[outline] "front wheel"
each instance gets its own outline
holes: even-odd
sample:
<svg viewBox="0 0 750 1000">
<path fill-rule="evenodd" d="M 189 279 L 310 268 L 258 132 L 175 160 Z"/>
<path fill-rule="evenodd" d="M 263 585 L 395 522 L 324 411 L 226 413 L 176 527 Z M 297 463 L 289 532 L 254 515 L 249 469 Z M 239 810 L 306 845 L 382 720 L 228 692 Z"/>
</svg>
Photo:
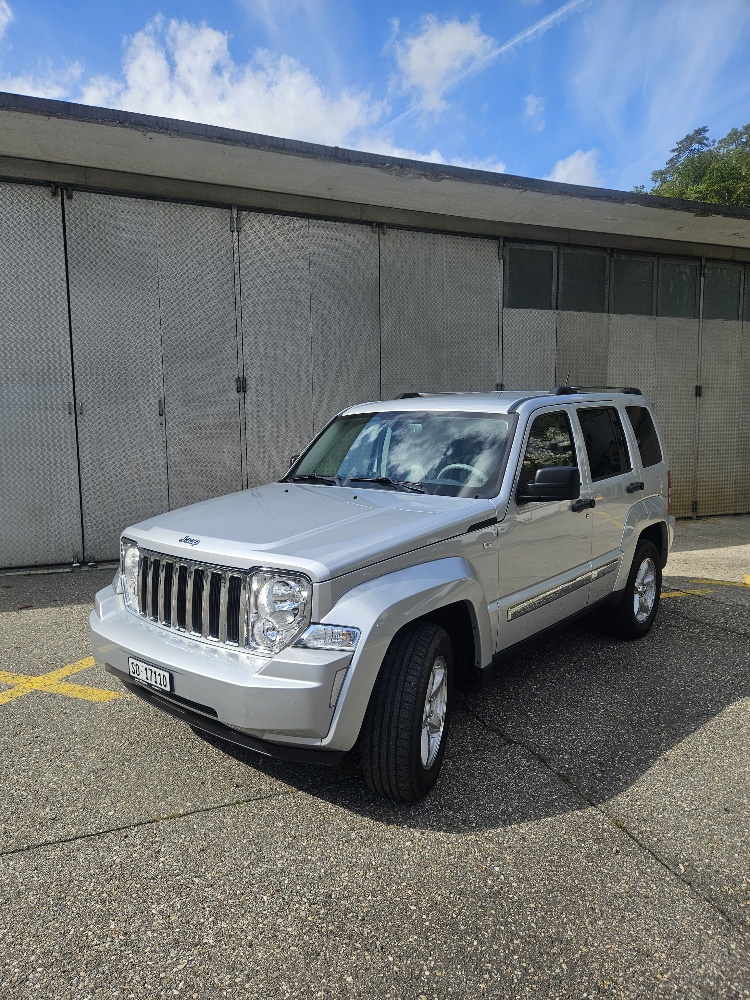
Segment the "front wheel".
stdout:
<svg viewBox="0 0 750 1000">
<path fill-rule="evenodd" d="M 443 628 L 433 623 L 416 623 L 406 627 L 395 639 L 388 651 L 373 691 L 365 718 L 360 742 L 362 771 L 366 782 L 374 792 L 400 802 L 414 802 L 428 793 L 438 778 L 445 750 L 451 706 L 453 675 L 453 651 L 449 636 Z"/>
<path fill-rule="evenodd" d="M 610 611 L 610 624 L 613 632 L 623 638 L 631 640 L 641 638 L 650 630 L 656 616 L 660 599 L 662 576 L 660 553 L 653 543 L 646 541 L 641 544 L 636 551 L 625 588 L 619 601 Z"/>
</svg>

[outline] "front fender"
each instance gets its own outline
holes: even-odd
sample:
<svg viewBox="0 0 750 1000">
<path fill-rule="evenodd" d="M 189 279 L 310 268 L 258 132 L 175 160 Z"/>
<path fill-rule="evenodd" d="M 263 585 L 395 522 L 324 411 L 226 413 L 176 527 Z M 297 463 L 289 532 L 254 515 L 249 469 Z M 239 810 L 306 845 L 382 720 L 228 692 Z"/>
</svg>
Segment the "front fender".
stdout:
<svg viewBox="0 0 750 1000">
<path fill-rule="evenodd" d="M 398 631 L 406 624 L 450 604 L 462 601 L 468 606 L 475 630 L 478 664 L 486 664 L 492 659 L 492 634 L 486 598 L 474 568 L 466 559 L 454 557 L 433 561 L 385 575 L 360 585 L 347 592 L 322 619 L 323 623 L 358 627 L 362 634 L 339 697 L 329 732 L 321 745 L 348 751 L 356 742 L 375 682 L 389 645 Z"/>
</svg>

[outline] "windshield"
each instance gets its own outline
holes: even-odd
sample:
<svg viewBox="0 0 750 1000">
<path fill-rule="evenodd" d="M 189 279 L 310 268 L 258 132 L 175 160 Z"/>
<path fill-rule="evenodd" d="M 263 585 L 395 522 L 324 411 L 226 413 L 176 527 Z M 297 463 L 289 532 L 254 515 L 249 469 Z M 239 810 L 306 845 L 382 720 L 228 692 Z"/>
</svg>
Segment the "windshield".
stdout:
<svg viewBox="0 0 750 1000">
<path fill-rule="evenodd" d="M 510 436 L 509 429 L 513 418 L 507 415 L 460 412 L 422 412 L 409 411 L 354 414 L 337 417 L 310 447 L 288 476 L 293 482 L 301 480 L 339 486 L 348 485 L 365 488 L 397 489 L 443 495 L 467 497 L 488 497 L 497 494 Z"/>
</svg>

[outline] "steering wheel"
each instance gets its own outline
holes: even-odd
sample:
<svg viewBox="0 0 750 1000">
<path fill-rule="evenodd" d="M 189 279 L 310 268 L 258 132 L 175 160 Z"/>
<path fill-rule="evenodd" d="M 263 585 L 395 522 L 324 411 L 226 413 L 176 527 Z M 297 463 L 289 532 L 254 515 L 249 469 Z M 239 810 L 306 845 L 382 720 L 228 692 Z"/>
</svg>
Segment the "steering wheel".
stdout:
<svg viewBox="0 0 750 1000">
<path fill-rule="evenodd" d="M 445 466 L 437 472 L 436 479 L 440 479 L 446 473 L 450 470 L 456 469 L 466 471 L 479 477 L 481 481 L 480 486 L 486 482 L 486 477 L 482 471 L 471 465 L 463 463 L 452 463 Z"/>
</svg>

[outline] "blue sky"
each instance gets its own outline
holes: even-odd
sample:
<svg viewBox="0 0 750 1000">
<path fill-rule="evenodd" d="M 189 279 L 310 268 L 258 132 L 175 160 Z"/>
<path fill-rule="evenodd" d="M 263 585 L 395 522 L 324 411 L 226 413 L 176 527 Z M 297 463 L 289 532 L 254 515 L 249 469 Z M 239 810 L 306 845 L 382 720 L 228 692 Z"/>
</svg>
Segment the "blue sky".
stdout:
<svg viewBox="0 0 750 1000">
<path fill-rule="evenodd" d="M 0 1 L 0 89 L 215 124 L 274 135 L 536 177 L 622 189 L 649 182 L 651 171 L 663 165 L 675 141 L 699 125 L 708 125 L 714 138 L 750 121 L 750 0 L 481 0 L 473 4 L 402 0 L 375 4 L 340 0 L 227 0 L 219 5 L 189 0 L 132 0 L 128 3 Z"/>
</svg>

